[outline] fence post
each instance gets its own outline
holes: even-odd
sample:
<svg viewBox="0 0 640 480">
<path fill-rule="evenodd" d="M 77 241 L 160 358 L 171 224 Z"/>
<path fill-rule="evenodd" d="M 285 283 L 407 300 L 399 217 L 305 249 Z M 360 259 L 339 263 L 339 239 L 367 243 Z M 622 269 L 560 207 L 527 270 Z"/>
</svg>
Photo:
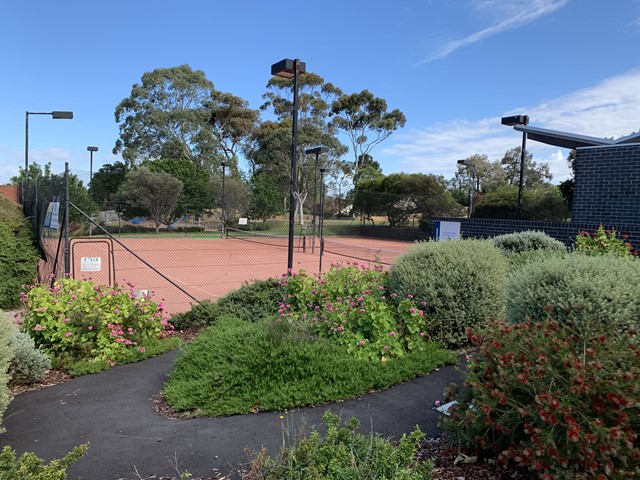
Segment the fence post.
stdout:
<svg viewBox="0 0 640 480">
<path fill-rule="evenodd" d="M 69 210 L 70 206 L 69 195 L 69 163 L 65 161 L 64 188 L 65 193 L 64 196 L 64 242 L 65 246 L 64 248 L 65 256 L 64 260 L 65 278 L 68 278 L 70 274 L 70 251 L 69 228 Z"/>
</svg>

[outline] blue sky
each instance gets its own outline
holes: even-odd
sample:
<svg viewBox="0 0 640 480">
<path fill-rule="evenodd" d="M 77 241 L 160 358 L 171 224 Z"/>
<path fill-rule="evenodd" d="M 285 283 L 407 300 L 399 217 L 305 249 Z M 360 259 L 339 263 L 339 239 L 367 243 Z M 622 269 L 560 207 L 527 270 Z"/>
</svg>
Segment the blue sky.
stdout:
<svg viewBox="0 0 640 480">
<path fill-rule="evenodd" d="M 72 170 L 89 170 L 88 144 L 100 147 L 94 158 L 94 170 L 119 158 L 111 153 L 119 132 L 113 110 L 146 71 L 185 64 L 203 71 L 216 87 L 246 99 L 254 109 L 260 105 L 272 64 L 284 58 L 300 58 L 312 70 L 350 94 L 366 89 L 386 99 L 390 109 L 401 108 L 408 123 L 372 152 L 386 174 L 403 171 L 453 176 L 457 160 L 479 152 L 496 161 L 506 150 L 520 144 L 521 134 L 499 124 L 502 115 L 529 114 L 531 125 L 602 137 L 618 137 L 640 130 L 640 0 L 419 0 L 285 1 L 111 0 L 102 2 L 26 0 L 5 2 L 1 7 L 0 50 L 0 184 L 7 182 L 24 162 L 25 111 L 73 110 L 74 120 L 54 120 L 46 116 L 29 116 L 29 160 L 43 164 L 50 160 L 57 173 L 68 160 Z M 530 141 L 528 147 L 537 162 L 549 162 L 555 183 L 567 178 L 566 151 Z"/>
</svg>

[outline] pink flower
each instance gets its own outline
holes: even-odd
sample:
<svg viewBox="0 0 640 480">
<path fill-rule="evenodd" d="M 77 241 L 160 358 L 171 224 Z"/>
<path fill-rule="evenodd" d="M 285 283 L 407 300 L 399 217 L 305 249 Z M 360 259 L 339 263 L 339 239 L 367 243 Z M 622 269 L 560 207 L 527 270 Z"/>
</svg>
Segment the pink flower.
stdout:
<svg viewBox="0 0 640 480">
<path fill-rule="evenodd" d="M 71 332 L 66 332 L 65 334 L 65 338 L 66 336 L 67 338 L 73 335 L 72 334 Z"/>
<path fill-rule="evenodd" d="M 93 330 L 93 326 L 89 325 L 88 328 L 89 331 Z"/>
<path fill-rule="evenodd" d="M 415 297 L 411 294 L 409 294 L 406 296 L 410 299 L 412 299 Z"/>
<path fill-rule="evenodd" d="M 145 347 L 141 347 L 143 346 L 139 347 L 140 354 L 141 353 L 145 353 L 146 351 Z"/>
<path fill-rule="evenodd" d="M 118 309 L 114 309 L 113 313 L 116 314 L 120 313 L 119 312 L 119 310 Z"/>
<path fill-rule="evenodd" d="M 366 345 L 365 344 L 365 341 L 364 340 L 360 340 L 359 344 L 362 346 Z"/>
<path fill-rule="evenodd" d="M 413 308 L 413 307 L 409 309 L 409 313 L 413 314 L 416 311 L 415 308 Z"/>
<path fill-rule="evenodd" d="M 66 317 L 63 321 L 65 322 L 63 323 L 68 323 L 70 322 L 70 318 Z"/>
<path fill-rule="evenodd" d="M 36 324 L 34 328 L 35 331 L 38 331 L 42 329 L 41 325 L 37 324 Z"/>
<path fill-rule="evenodd" d="M 130 333 L 134 332 L 133 331 L 133 328 L 131 327 L 130 327 L 126 330 Z"/>
<path fill-rule="evenodd" d="M 362 307 L 359 311 L 361 312 L 359 313 L 364 313 L 367 311 L 363 308 Z"/>
<path fill-rule="evenodd" d="M 393 331 L 389 333 L 390 338 L 391 337 L 394 337 L 395 335 L 395 331 L 394 333 Z"/>
</svg>

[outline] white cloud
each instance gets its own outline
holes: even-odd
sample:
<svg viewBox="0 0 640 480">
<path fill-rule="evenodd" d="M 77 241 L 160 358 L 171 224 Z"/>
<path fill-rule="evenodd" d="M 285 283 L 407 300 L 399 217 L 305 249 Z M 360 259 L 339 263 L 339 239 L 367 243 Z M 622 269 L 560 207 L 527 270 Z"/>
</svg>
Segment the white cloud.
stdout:
<svg viewBox="0 0 640 480">
<path fill-rule="evenodd" d="M 382 150 L 380 154 L 387 158 L 383 163 L 388 171 L 420 172 L 438 174 L 450 178 L 455 170 L 456 160 L 466 158 L 474 153 L 487 154 L 490 160 L 499 160 L 507 150 L 521 144 L 521 134 L 499 124 L 501 117 L 491 117 L 478 120 L 457 120 L 417 129 L 396 136 L 399 142 Z M 561 97 L 545 101 L 537 105 L 506 111 L 504 115 L 527 113 L 531 119 L 531 124 L 539 127 L 598 137 L 619 137 L 640 130 L 640 122 L 637 113 L 640 108 L 640 68 L 615 77 L 608 78 L 596 85 L 573 92 Z M 554 184 L 567 178 L 570 172 L 565 160 L 568 151 L 530 140 L 526 148 L 533 153 L 536 162 L 549 164 Z"/>
<path fill-rule="evenodd" d="M 430 62 L 447 56 L 455 51 L 506 31 L 517 29 L 557 10 L 567 4 L 569 0 L 533 0 L 526 2 L 519 0 L 474 0 L 471 4 L 474 10 L 492 17 L 492 24 L 478 31 L 448 42 L 438 48 L 436 52 L 417 63 L 416 65 Z"/>
<path fill-rule="evenodd" d="M 51 164 L 51 169 L 53 173 L 60 173 L 64 172 L 64 163 L 70 161 L 71 156 L 69 151 L 65 149 L 57 147 L 45 149 L 29 149 L 29 163 L 38 163 L 41 167 L 50 162 Z M 19 168 L 24 167 L 24 151 L 13 151 L 0 146 L 0 184 L 4 184 L 9 183 L 11 177 L 19 175 Z"/>
</svg>

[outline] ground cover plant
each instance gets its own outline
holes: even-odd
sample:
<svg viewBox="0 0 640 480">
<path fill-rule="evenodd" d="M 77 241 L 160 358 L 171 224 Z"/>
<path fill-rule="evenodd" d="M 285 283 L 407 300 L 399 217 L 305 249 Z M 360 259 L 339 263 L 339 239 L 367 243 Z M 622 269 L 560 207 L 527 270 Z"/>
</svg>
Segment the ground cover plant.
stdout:
<svg viewBox="0 0 640 480">
<path fill-rule="evenodd" d="M 376 434 L 364 435 L 356 432 L 360 425 L 358 419 L 352 418 L 342 425 L 338 416 L 327 410 L 323 417 L 327 432 L 324 436 L 314 429 L 309 435 L 301 435 L 291 444 L 284 446 L 275 458 L 268 455 L 265 449 L 253 453 L 250 466 L 241 473 L 242 480 L 312 479 L 321 480 L 348 479 L 359 480 L 376 480 L 383 479 L 406 480 L 431 479 L 433 465 L 429 462 L 418 462 L 417 457 L 420 442 L 423 436 L 418 427 L 409 435 L 403 435 L 396 447 L 389 441 Z"/>
<path fill-rule="evenodd" d="M 482 325 L 488 317 L 502 317 L 504 313 L 504 304 L 508 265 L 506 259 L 499 249 L 490 242 L 479 240 L 453 240 L 444 242 L 422 242 L 413 246 L 395 262 L 390 271 L 389 288 L 400 297 L 405 298 L 410 294 L 414 295 L 414 300 L 419 303 L 426 302 L 425 312 L 430 321 L 434 321 L 434 337 L 446 344 L 454 347 L 464 345 L 467 341 L 465 333 L 466 328 Z"/>
<path fill-rule="evenodd" d="M 203 332 L 194 342 L 183 349 L 164 387 L 165 398 L 173 408 L 193 416 L 211 416 L 247 413 L 262 410 L 278 410 L 306 405 L 313 405 L 351 397 L 376 389 L 383 389 L 429 372 L 441 365 L 455 361 L 456 356 L 433 343 L 426 343 L 425 348 L 386 362 L 373 361 L 356 356 L 330 339 L 317 336 L 307 323 L 280 318 L 253 323 L 227 317 L 218 320 L 217 324 Z"/>
<path fill-rule="evenodd" d="M 77 366 L 77 373 L 87 373 L 106 368 L 116 363 L 137 360 L 175 347 L 175 342 L 157 342 L 171 334 L 173 327 L 169 322 L 161 304 L 156 303 L 150 296 L 137 297 L 131 284 L 126 290 L 118 286 L 94 286 L 92 282 L 87 280 L 60 279 L 51 287 L 43 285 L 29 287 L 22 295 L 24 307 L 20 312 L 21 329 L 33 338 L 36 345 L 53 359 L 55 367 L 62 367 L 73 370 Z"/>
<path fill-rule="evenodd" d="M 19 304 L 21 285 L 32 283 L 35 276 L 35 267 L 38 257 L 34 242 L 33 233 L 30 225 L 20 211 L 19 207 L 0 195 L 0 309 L 10 309 Z"/>
<path fill-rule="evenodd" d="M 31 452 L 27 452 L 18 457 L 13 449 L 9 446 L 5 446 L 0 454 L 0 480 L 65 480 L 67 477 L 67 467 L 75 463 L 86 454 L 88 448 L 88 444 L 84 444 L 73 448 L 64 458 L 51 460 L 47 465 L 43 460 Z"/>
<path fill-rule="evenodd" d="M 451 441 L 452 453 L 460 451 L 468 455 L 479 455 L 493 459 L 501 465 L 525 469 L 541 479 L 640 478 L 640 443 L 637 438 L 640 427 L 640 411 L 637 406 L 640 395 L 640 343 L 635 330 L 625 330 L 624 325 L 600 321 L 597 317 L 580 321 L 578 326 L 572 322 L 557 321 L 551 313 L 547 319 L 516 324 L 492 322 L 488 329 L 468 332 L 472 344 L 481 350 L 478 359 L 470 363 L 466 394 L 451 411 L 451 417 L 442 423 Z"/>
</svg>

